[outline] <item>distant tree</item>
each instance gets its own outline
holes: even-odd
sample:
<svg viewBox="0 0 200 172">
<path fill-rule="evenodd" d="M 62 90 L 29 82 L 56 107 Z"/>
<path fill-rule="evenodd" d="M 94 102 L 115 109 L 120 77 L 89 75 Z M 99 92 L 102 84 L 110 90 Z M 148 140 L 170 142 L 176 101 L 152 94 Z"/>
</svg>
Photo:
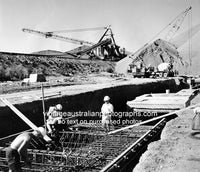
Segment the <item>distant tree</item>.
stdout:
<svg viewBox="0 0 200 172">
<path fill-rule="evenodd" d="M 16 72 L 16 77 L 20 80 L 24 79 L 24 78 L 28 77 L 29 73 L 28 74 L 28 69 L 24 67 L 20 64 L 21 65 L 17 65 L 14 71 Z"/>
<path fill-rule="evenodd" d="M 28 77 L 29 73 L 27 68 L 23 67 L 20 63 L 19 65 L 14 65 L 10 67 L 6 68 L 5 74 L 6 78 L 6 80 L 21 80 L 27 77 Z"/>
<path fill-rule="evenodd" d="M 0 81 L 4 81 L 5 79 L 5 69 L 3 68 L 4 67 L 0 65 Z"/>
<path fill-rule="evenodd" d="M 11 67 L 7 67 L 5 71 L 5 76 L 6 80 L 11 80 L 11 79 L 13 72 L 11 71 Z"/>
</svg>

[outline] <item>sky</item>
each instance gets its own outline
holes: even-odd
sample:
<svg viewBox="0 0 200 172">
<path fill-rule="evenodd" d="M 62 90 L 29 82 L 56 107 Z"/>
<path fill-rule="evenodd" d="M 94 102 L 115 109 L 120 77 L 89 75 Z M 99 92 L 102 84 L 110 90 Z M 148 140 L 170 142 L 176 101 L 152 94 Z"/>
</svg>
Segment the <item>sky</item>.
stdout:
<svg viewBox="0 0 200 172">
<path fill-rule="evenodd" d="M 51 31 L 86 28 L 99 27 L 111 25 L 112 30 L 117 44 L 122 47 L 131 52 L 133 52 L 137 50 L 150 40 L 176 17 L 180 13 L 190 6 L 192 6 L 192 25 L 200 24 L 200 0 L 0 0 L 0 51 L 24 53 L 30 53 L 42 50 L 55 50 L 64 52 L 69 50 L 78 46 L 78 45 L 62 41 L 49 39 L 32 34 L 23 32 L 21 28 L 27 28 L 42 31 Z M 94 31 L 70 33 L 63 33 L 60 35 L 80 39 L 96 43 L 100 38 L 104 31 L 100 30 L 101 31 Z M 188 26 L 186 17 L 180 30 L 179 31 L 180 33 L 186 31 Z"/>
</svg>

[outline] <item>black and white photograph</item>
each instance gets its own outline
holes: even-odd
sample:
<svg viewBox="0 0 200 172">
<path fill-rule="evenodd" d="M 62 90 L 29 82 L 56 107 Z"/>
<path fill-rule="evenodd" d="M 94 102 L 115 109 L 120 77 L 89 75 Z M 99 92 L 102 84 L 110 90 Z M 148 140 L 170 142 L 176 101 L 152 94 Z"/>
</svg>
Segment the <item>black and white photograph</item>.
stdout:
<svg viewBox="0 0 200 172">
<path fill-rule="evenodd" d="M 200 167 L 200 37 L 200 0 L 0 0 L 0 172 L 170 172 L 200 172 Z"/>
</svg>

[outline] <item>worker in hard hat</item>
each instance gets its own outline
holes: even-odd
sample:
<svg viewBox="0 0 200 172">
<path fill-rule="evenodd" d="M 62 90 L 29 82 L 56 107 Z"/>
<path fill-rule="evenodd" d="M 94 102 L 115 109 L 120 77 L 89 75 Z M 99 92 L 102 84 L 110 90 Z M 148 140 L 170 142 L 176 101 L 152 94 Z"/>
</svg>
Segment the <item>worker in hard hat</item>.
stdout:
<svg viewBox="0 0 200 172">
<path fill-rule="evenodd" d="M 6 148 L 6 157 L 8 164 L 9 172 L 21 172 L 21 166 L 20 159 L 23 160 L 28 167 L 31 167 L 31 162 L 28 157 L 27 152 L 27 148 L 28 148 L 32 138 L 35 137 L 40 138 L 47 134 L 46 133 L 45 129 L 42 127 L 37 128 L 39 129 L 32 131 L 34 132 L 24 132 L 17 136 L 12 142 L 9 147 Z"/>
<path fill-rule="evenodd" d="M 192 123 L 192 130 L 200 130 L 200 107 L 195 107 L 193 110 L 193 111 L 195 115 L 193 118 Z"/>
<path fill-rule="evenodd" d="M 111 121 L 111 117 L 114 111 L 114 107 L 113 106 L 110 102 L 110 98 L 109 96 L 105 96 L 103 100 L 104 100 L 104 103 L 101 108 L 102 118 L 102 125 L 106 132 L 109 132 L 110 130 Z"/>
<path fill-rule="evenodd" d="M 49 134 L 52 134 L 53 132 L 53 127 L 56 123 L 57 124 L 61 123 L 62 118 L 62 114 L 61 109 L 62 111 L 62 105 L 60 104 L 58 104 L 55 106 L 50 107 L 48 112 L 47 115 L 48 118 L 46 124 L 48 131 Z"/>
</svg>

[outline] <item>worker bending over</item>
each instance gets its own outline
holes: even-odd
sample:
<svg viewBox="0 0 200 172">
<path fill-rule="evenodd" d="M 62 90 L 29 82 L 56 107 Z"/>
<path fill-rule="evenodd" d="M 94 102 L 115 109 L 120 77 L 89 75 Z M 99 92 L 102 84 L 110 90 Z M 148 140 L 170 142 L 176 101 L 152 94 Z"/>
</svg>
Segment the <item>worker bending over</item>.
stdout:
<svg viewBox="0 0 200 172">
<path fill-rule="evenodd" d="M 110 103 L 110 98 L 109 96 L 105 96 L 104 98 L 104 102 L 105 102 L 102 106 L 101 110 L 102 116 L 102 125 L 106 132 L 109 132 L 110 130 L 111 121 L 111 117 L 114 111 L 113 105 Z"/>
<path fill-rule="evenodd" d="M 53 133 L 53 127 L 56 123 L 57 124 L 61 123 L 62 115 L 61 111 L 62 109 L 62 105 L 60 104 L 55 105 L 57 106 L 50 107 L 48 113 L 47 112 L 47 117 L 48 117 L 46 125 L 47 125 L 48 133 L 51 134 Z"/>
<path fill-rule="evenodd" d="M 13 141 L 7 149 L 6 147 L 6 158 L 8 163 L 9 171 L 10 172 L 21 172 L 21 168 L 20 159 L 24 161 L 27 166 L 31 167 L 31 162 L 28 158 L 27 151 L 27 149 L 29 145 L 31 140 L 34 136 L 39 138 L 40 137 L 42 138 L 46 133 L 45 129 L 43 127 L 39 127 L 38 130 L 34 130 L 33 132 L 25 132 L 17 136 Z"/>
</svg>

